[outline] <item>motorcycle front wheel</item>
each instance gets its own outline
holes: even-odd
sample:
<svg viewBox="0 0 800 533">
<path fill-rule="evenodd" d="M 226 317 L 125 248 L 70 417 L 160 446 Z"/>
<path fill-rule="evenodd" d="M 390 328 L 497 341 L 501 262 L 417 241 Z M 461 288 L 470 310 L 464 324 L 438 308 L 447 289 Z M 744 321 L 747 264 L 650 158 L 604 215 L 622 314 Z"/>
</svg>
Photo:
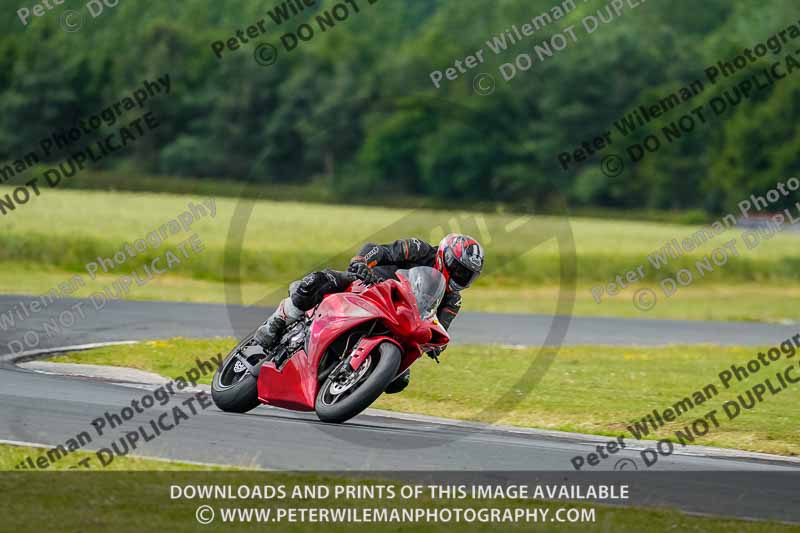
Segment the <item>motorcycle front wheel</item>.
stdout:
<svg viewBox="0 0 800 533">
<path fill-rule="evenodd" d="M 261 357 L 255 352 L 261 348 L 250 347 L 253 336 L 253 333 L 244 338 L 229 354 L 215 373 L 212 383 L 212 398 L 216 406 L 223 411 L 235 413 L 246 413 L 261 404 L 258 398 L 257 380 L 235 356 L 237 351 L 243 350 L 250 364 L 258 364 Z M 253 353 L 248 355 L 248 346 Z"/>
<path fill-rule="evenodd" d="M 327 378 L 320 389 L 315 402 L 315 410 L 319 419 L 325 422 L 342 423 L 357 415 L 368 407 L 384 392 L 386 388 L 396 376 L 401 362 L 401 353 L 399 348 L 391 342 L 383 342 L 375 348 L 372 352 L 364 361 L 357 371 L 351 371 L 346 373 L 334 372 Z"/>
</svg>

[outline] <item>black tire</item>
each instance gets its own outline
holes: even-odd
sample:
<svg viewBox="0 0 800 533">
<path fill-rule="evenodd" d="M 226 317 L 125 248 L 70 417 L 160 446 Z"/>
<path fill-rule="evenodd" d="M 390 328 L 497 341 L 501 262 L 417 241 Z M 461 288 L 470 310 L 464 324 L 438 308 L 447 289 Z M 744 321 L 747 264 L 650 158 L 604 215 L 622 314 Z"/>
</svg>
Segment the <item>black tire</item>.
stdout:
<svg viewBox="0 0 800 533">
<path fill-rule="evenodd" d="M 216 406 L 223 411 L 235 413 L 245 413 L 260 405 L 258 397 L 257 379 L 246 370 L 241 378 L 234 382 L 226 385 L 225 382 L 229 380 L 233 371 L 232 367 L 235 363 L 234 355 L 237 350 L 246 345 L 252 340 L 252 334 L 244 338 L 229 354 L 215 373 L 212 382 L 212 398 Z"/>
<path fill-rule="evenodd" d="M 401 362 L 401 353 L 399 348 L 391 342 L 383 342 L 371 352 L 371 367 L 349 395 L 332 404 L 326 403 L 325 398 L 332 383 L 331 376 L 324 382 L 317 396 L 315 403 L 315 410 L 319 419 L 325 422 L 336 423 L 342 423 L 357 415 L 368 407 L 381 395 L 396 376 Z"/>
</svg>

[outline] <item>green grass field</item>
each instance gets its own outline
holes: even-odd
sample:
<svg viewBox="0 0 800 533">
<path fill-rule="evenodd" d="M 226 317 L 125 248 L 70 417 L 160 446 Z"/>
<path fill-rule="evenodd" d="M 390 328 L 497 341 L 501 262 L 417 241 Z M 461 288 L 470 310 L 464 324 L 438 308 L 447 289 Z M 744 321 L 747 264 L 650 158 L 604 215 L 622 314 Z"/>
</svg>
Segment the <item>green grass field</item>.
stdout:
<svg viewBox="0 0 800 533">
<path fill-rule="evenodd" d="M 733 363 L 744 364 L 758 353 L 758 348 L 703 346 L 674 346 L 662 348 L 563 347 L 540 383 L 531 387 L 518 382 L 533 362 L 538 350 L 493 346 L 454 346 L 444 352 L 440 366 L 425 358 L 413 367 L 411 384 L 402 394 L 382 396 L 373 406 L 377 408 L 476 421 L 632 438 L 626 426 L 657 409 L 661 411 L 710 383 L 715 383 L 720 393 L 646 438 L 674 438 L 674 432 L 714 409 L 719 409 L 720 425 L 694 443 L 786 455 L 800 455 L 800 437 L 796 429 L 800 421 L 800 412 L 790 407 L 800 402 L 800 385 L 787 388 L 777 396 L 766 395 L 764 402 L 731 421 L 724 416 L 721 405 L 768 377 L 773 377 L 777 369 L 766 369 L 749 380 L 724 389 L 716 377 Z M 233 339 L 194 340 L 172 339 L 130 345 L 114 346 L 60 356 L 52 360 L 57 362 L 99 364 L 130 367 L 154 372 L 170 377 L 184 374 L 197 358 L 203 359 L 218 353 L 226 354 L 234 343 Z M 780 370 L 787 366 L 787 361 L 780 360 Z"/>
<path fill-rule="evenodd" d="M 749 252 L 740 244 L 742 258 L 734 259 L 644 314 L 630 303 L 636 289 L 655 285 L 663 276 L 680 268 L 694 268 L 694 263 L 730 238 L 740 238 L 741 232 L 733 229 L 658 272 L 648 265 L 647 256 L 670 239 L 685 237 L 699 228 L 685 225 L 578 218 L 531 217 L 409 210 L 267 201 L 257 201 L 246 229 L 241 227 L 236 198 L 217 198 L 215 218 L 206 217 L 191 225 L 206 248 L 164 275 L 124 296 L 129 298 L 225 302 L 223 283 L 243 284 L 246 304 L 268 295 L 272 303 L 282 296 L 288 283 L 311 270 L 324 267 L 345 268 L 348 258 L 367 240 L 386 242 L 402 236 L 415 236 L 435 241 L 451 229 L 470 232 L 482 239 L 487 250 L 487 272 L 465 296 L 466 310 L 551 313 L 560 290 L 559 251 L 554 240 L 544 239 L 555 231 L 571 227 L 577 259 L 576 315 L 737 320 L 794 321 L 800 300 L 800 256 L 795 235 L 780 234 Z M 78 272 L 91 285 L 85 264 L 118 252 L 124 244 L 142 238 L 185 211 L 189 202 L 199 203 L 203 198 L 188 195 L 43 189 L 42 196 L 0 218 L 0 290 L 13 293 L 46 291 Z M 150 248 L 99 279 L 100 283 L 84 290 L 82 296 L 142 267 L 190 235 L 182 230 L 156 250 Z M 649 278 L 598 304 L 592 299 L 591 287 L 606 283 L 643 263 Z M 241 234 L 244 245 L 240 253 L 229 245 Z M 235 256 L 240 258 L 240 268 L 224 270 L 225 260 L 232 264 Z M 0 197 L 12 189 L 0 186 Z"/>
<path fill-rule="evenodd" d="M 558 284 L 559 249 L 551 242 L 535 246 L 543 238 L 568 221 L 574 235 L 581 283 L 608 282 L 615 276 L 647 262 L 646 256 L 672 238 L 680 238 L 696 231 L 697 227 L 650 223 L 622 222 L 576 218 L 560 220 L 549 217 L 522 218 L 518 215 L 480 215 L 484 222 L 475 222 L 463 213 L 424 211 L 264 201 L 256 204 L 244 234 L 242 281 L 264 281 L 282 277 L 291 279 L 315 266 L 351 256 L 366 239 L 384 240 L 408 235 L 436 241 L 452 229 L 474 233 L 485 242 L 488 254 L 487 273 L 482 283 L 512 286 Z M 200 197 L 161 194 L 44 190 L 42 196 L 0 219 L 4 230 L 0 239 L 0 260 L 34 262 L 79 271 L 98 255 L 110 256 L 124 243 L 143 237 L 183 211 L 189 201 L 200 202 Z M 750 252 L 742 250 L 743 259 L 716 271 L 713 281 L 775 281 L 800 280 L 800 258 L 794 236 L 781 234 Z M 205 218 L 191 226 L 208 248 L 206 252 L 177 272 L 202 279 L 221 280 L 223 260 L 238 200 L 218 197 L 216 219 Z M 681 262 L 685 267 L 714 247 L 709 245 Z M 129 261 L 128 266 L 142 264 L 142 259 L 156 256 L 151 251 Z M 170 240 L 174 244 L 188 235 L 183 232 Z M 507 231 L 509 224 L 519 224 L 519 228 Z M 11 189 L 0 187 L 0 196 Z M 740 233 L 732 229 L 731 239 Z M 716 243 L 722 246 L 722 235 Z"/>
</svg>

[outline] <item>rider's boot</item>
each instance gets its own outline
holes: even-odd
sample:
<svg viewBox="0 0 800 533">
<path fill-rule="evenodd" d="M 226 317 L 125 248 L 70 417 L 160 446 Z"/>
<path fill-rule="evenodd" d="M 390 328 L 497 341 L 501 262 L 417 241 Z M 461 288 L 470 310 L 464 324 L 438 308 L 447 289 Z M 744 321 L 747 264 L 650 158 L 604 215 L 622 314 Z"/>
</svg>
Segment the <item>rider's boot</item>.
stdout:
<svg viewBox="0 0 800 533">
<path fill-rule="evenodd" d="M 385 390 L 385 394 L 395 394 L 400 392 L 407 388 L 410 382 L 410 369 L 406 369 L 405 371 L 396 378 L 389 384 Z"/>
<path fill-rule="evenodd" d="M 303 312 L 294 305 L 291 299 L 287 297 L 281 303 L 273 314 L 268 318 L 266 322 L 257 329 L 254 335 L 253 340 L 258 344 L 262 346 L 265 350 L 271 348 L 275 342 L 286 329 L 290 325 L 297 321 L 303 316 Z"/>
</svg>

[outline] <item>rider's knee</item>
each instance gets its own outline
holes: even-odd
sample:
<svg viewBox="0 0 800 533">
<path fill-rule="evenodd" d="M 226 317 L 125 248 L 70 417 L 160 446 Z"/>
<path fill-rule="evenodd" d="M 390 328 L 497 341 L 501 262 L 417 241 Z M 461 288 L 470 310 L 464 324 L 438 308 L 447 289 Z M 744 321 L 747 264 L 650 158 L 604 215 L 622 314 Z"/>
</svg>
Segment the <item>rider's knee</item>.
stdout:
<svg viewBox="0 0 800 533">
<path fill-rule="evenodd" d="M 339 292 L 345 291 L 350 285 L 354 279 L 353 275 L 347 272 L 340 271 L 329 269 L 325 269 L 323 273 L 326 279 L 326 284 L 325 289 L 326 293 Z"/>
<path fill-rule="evenodd" d="M 346 289 L 352 280 L 346 273 L 328 269 L 322 271 L 310 273 L 301 280 L 293 282 L 289 288 L 289 294 L 291 299 L 295 306 L 304 311 L 310 310 L 321 302 L 325 295 L 332 293 L 340 292 Z"/>
<path fill-rule="evenodd" d="M 320 302 L 322 297 L 321 289 L 326 279 L 322 272 L 314 272 L 309 274 L 302 279 L 291 284 L 289 291 L 290 298 L 293 304 L 298 308 L 304 311 L 310 310 Z"/>
</svg>

